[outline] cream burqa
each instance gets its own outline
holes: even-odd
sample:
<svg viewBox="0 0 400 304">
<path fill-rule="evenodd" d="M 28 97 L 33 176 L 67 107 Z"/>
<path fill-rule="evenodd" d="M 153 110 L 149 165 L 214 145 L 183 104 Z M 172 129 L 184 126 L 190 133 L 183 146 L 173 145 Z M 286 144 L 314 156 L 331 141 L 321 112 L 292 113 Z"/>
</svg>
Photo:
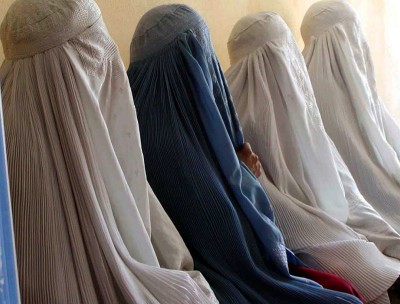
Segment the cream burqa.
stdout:
<svg viewBox="0 0 400 304">
<path fill-rule="evenodd" d="M 355 285 L 369 303 L 388 303 L 387 290 L 399 276 L 400 264 L 398 260 L 384 255 L 400 258 L 400 237 L 365 200 L 358 190 L 352 177 L 325 131 L 318 110 L 302 56 L 288 27 L 280 17 L 273 13 L 256 13 L 243 18 L 235 25 L 228 43 L 228 48 L 232 66 L 226 73 L 227 79 L 245 136 L 259 156 L 264 170 L 260 182 L 269 195 L 276 215 L 276 219 L 288 246 L 304 261 L 311 267 L 340 275 Z"/>
<path fill-rule="evenodd" d="M 192 260 L 182 240 L 147 184 L 135 110 L 124 68 L 116 46 L 108 34 L 97 5 L 93 0 L 17 0 L 10 8 L 1 26 L 1 37 L 6 58 L 0 70 L 0 81 L 2 85 L 5 129 L 17 255 L 22 302 L 29 303 L 216 303 L 215 297 L 200 273 L 179 271 L 193 269 Z M 178 270 L 162 269 L 160 265 L 166 267 Z"/>
<path fill-rule="evenodd" d="M 317 102 L 326 131 L 334 142 L 339 152 L 352 174 L 361 192 L 367 200 L 396 231 L 400 233 L 400 130 L 377 95 L 374 71 L 369 48 L 362 31 L 359 19 L 357 14 L 348 2 L 335 0 L 318 2 L 312 6 L 305 15 L 301 29 L 306 46 L 303 53 L 314 90 Z"/>
</svg>

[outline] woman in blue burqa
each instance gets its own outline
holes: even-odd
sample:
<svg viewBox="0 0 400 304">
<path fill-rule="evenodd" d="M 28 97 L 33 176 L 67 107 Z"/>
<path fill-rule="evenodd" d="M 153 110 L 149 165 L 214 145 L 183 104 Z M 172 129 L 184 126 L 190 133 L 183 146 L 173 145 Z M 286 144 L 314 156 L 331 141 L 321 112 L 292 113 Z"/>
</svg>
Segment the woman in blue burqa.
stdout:
<svg viewBox="0 0 400 304">
<path fill-rule="evenodd" d="M 148 180 L 183 237 L 193 256 L 196 268 L 200 270 L 207 279 L 221 303 L 277 303 L 281 304 L 288 303 L 361 303 L 357 298 L 347 294 L 322 288 L 319 284 L 305 278 L 291 276 L 288 269 L 288 262 L 297 265 L 302 264 L 285 246 L 281 233 L 274 223 L 274 216 L 268 198 L 254 175 L 237 156 L 245 143 L 225 80 L 212 46 L 207 26 L 201 16 L 185 5 L 164 5 L 153 9 L 144 15 L 138 25 L 131 46 L 131 62 L 128 73 L 137 111 Z M 243 153 L 251 158 L 251 154 Z"/>
</svg>

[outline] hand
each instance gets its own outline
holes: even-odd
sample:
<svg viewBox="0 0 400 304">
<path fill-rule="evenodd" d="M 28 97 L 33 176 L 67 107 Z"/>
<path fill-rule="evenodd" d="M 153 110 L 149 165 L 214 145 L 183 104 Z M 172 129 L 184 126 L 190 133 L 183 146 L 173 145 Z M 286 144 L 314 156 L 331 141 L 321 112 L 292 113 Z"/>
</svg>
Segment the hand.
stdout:
<svg viewBox="0 0 400 304">
<path fill-rule="evenodd" d="M 236 152 L 237 155 L 240 161 L 242 161 L 250 170 L 258 178 L 261 174 L 261 164 L 259 160 L 259 158 L 252 150 L 250 144 L 246 142 L 243 146 L 241 150 Z"/>
</svg>

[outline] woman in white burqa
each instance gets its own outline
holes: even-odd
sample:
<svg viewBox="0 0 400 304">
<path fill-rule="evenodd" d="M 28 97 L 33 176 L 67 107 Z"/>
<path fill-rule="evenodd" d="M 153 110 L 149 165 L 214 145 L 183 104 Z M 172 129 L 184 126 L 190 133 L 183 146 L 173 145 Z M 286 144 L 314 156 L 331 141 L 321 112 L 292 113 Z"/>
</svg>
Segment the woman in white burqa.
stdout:
<svg viewBox="0 0 400 304">
<path fill-rule="evenodd" d="M 178 233 L 147 184 L 135 110 L 126 74 L 116 46 L 108 34 L 97 5 L 93 0 L 17 0 L 10 8 L 1 26 L 1 38 L 6 58 L 0 70 L 0 81 L 2 85 L 5 129 L 18 266 L 22 303 L 111 303 L 217 303 L 207 283 L 198 272 L 192 272 L 193 264 L 189 253 Z"/>
<path fill-rule="evenodd" d="M 348 2 L 335 0 L 317 2 L 307 12 L 304 18 L 301 29 L 303 38 L 306 46 L 303 53 L 314 90 L 317 102 L 326 131 L 332 139 L 352 174 L 362 194 L 367 200 L 396 231 L 400 234 L 400 129 L 379 98 L 377 92 L 374 71 L 369 48 L 363 33 L 358 15 Z"/>
<path fill-rule="evenodd" d="M 226 75 L 245 136 L 260 159 L 263 169 L 259 180 L 269 196 L 275 212 L 278 225 L 284 235 L 286 243 L 304 262 L 313 268 L 337 274 L 354 284 L 368 303 L 389 303 L 388 291 L 398 278 L 400 270 L 400 237 L 365 200 L 358 190 L 352 177 L 324 130 L 302 56 L 289 29 L 281 17 L 273 13 L 256 13 L 243 18 L 234 26 L 228 44 L 231 66 Z"/>
</svg>

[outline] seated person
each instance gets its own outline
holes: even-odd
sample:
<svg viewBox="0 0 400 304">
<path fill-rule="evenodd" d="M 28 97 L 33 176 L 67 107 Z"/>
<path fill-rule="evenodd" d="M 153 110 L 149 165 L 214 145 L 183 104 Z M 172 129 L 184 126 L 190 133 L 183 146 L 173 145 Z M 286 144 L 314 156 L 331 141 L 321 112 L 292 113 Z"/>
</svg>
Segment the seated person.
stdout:
<svg viewBox="0 0 400 304">
<path fill-rule="evenodd" d="M 368 203 L 360 193 L 353 178 L 324 129 L 315 100 L 303 58 L 288 27 L 280 16 L 274 13 L 261 12 L 246 16 L 237 22 L 232 31 L 228 44 L 228 49 L 232 65 L 226 73 L 227 80 L 245 137 L 249 141 L 261 160 L 263 171 L 259 181 L 269 196 L 276 217 L 277 225 L 281 230 L 287 245 L 298 257 L 310 267 L 339 275 L 353 284 L 369 302 L 388 297 L 387 292 L 399 275 L 400 271 L 400 236 Z"/>
<path fill-rule="evenodd" d="M 150 184 L 184 239 L 195 261 L 195 268 L 201 271 L 212 287 L 220 303 L 277 303 L 281 304 L 288 303 L 360 303 L 359 299 L 348 294 L 322 288 L 319 284 L 305 278 L 292 276 L 289 271 L 288 263 L 299 268 L 304 266 L 285 246 L 282 235 L 274 223 L 274 215 L 266 194 L 252 173 L 238 158 L 235 152 L 241 150 L 244 155 L 251 155 L 249 147 L 245 147 L 242 134 L 224 77 L 212 47 L 207 26 L 201 16 L 185 5 L 164 5 L 151 10 L 144 15 L 138 25 L 131 44 L 131 61 L 128 74 L 137 109 L 147 176 Z M 358 294 L 342 280 L 340 289 L 350 293 Z M 332 281 L 341 279 L 320 273 L 321 277 L 329 277 Z M 257 174 L 257 165 L 252 164 L 252 168 Z"/>
<path fill-rule="evenodd" d="M 0 82 L 2 86 L 5 134 L 10 182 L 10 193 L 15 232 L 15 239 L 21 304 L 85 304 L 150 303 L 159 304 L 218 303 L 213 293 L 201 274 L 193 270 L 193 261 L 181 237 L 147 184 L 136 116 L 128 81 L 117 47 L 108 33 L 99 8 L 94 0 L 17 0 L 11 6 L 2 23 L 0 32 L 6 59 L 0 70 Z M 4 286 L 0 274 L 0 295 Z M 0 273 L 5 270 L 0 263 Z"/>
</svg>

